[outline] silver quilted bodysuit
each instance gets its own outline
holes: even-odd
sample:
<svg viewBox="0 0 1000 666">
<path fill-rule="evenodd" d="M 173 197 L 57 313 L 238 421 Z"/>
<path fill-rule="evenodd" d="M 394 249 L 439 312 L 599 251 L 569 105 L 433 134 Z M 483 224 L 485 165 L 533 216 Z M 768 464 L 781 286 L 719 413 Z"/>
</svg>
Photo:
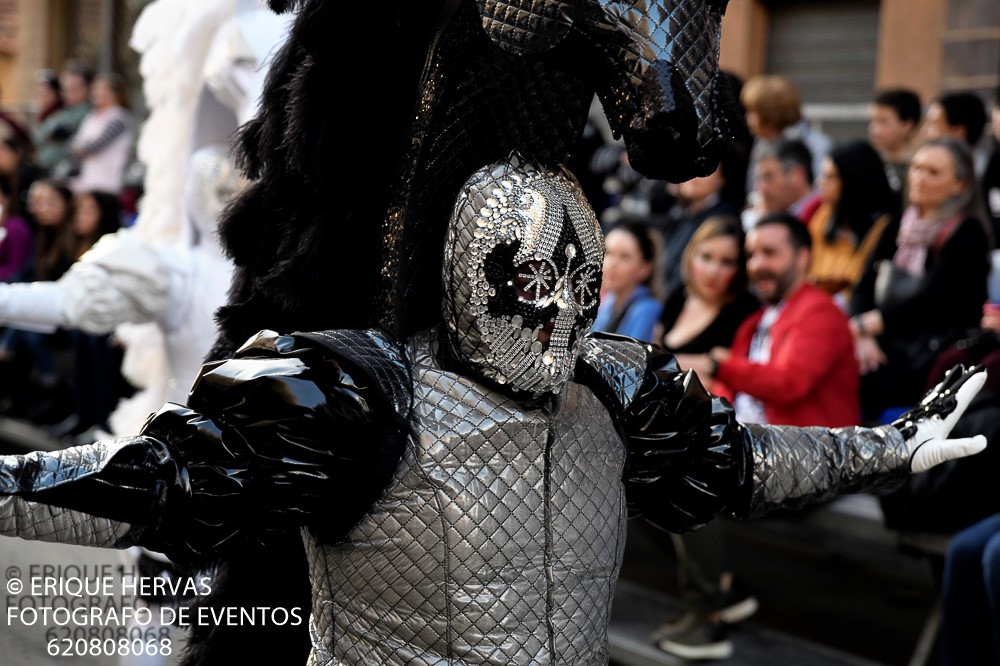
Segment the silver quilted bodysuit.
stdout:
<svg viewBox="0 0 1000 666">
<path fill-rule="evenodd" d="M 402 462 L 388 489 L 343 543 L 323 546 L 304 532 L 315 589 L 312 623 L 314 650 L 310 664 L 607 664 L 606 635 L 611 602 L 624 547 L 626 509 L 622 479 L 626 451 L 607 411 L 587 387 L 570 383 L 561 394 L 534 409 L 441 368 L 431 352 L 431 336 L 420 336 L 410 345 L 414 382 L 413 429 Z"/>
</svg>

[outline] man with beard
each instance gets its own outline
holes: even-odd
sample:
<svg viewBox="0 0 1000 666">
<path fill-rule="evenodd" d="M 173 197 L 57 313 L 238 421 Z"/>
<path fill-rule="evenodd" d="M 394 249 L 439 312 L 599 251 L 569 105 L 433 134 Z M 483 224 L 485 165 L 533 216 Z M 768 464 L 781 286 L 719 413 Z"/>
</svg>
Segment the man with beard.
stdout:
<svg viewBox="0 0 1000 666">
<path fill-rule="evenodd" d="M 702 356 L 685 357 L 681 365 L 697 372 L 701 379 L 714 378 L 713 392 L 732 401 L 736 418 L 742 423 L 837 427 L 859 424 L 859 374 L 847 318 L 828 294 L 806 280 L 811 257 L 811 238 L 806 226 L 791 213 L 773 213 L 762 217 L 746 236 L 748 278 L 763 306 L 738 328 L 731 350 L 719 347 Z M 678 622 L 662 626 L 655 637 L 658 647 L 668 653 L 689 660 L 729 658 L 734 648 L 728 637 L 729 626 L 749 618 L 757 609 L 756 599 L 737 574 L 723 566 L 724 535 L 718 525 L 698 530 L 698 560 L 704 574 L 718 575 L 716 586 Z"/>
<path fill-rule="evenodd" d="M 752 288 L 764 304 L 761 310 L 743 323 L 735 335 L 732 349 L 714 348 L 695 371 L 716 379 L 716 392 L 731 399 L 740 422 L 833 427 L 856 425 L 859 421 L 858 387 L 859 373 L 853 350 L 848 320 L 829 295 L 806 281 L 812 248 L 807 228 L 795 217 L 785 212 L 764 216 L 746 236 L 747 268 Z"/>
</svg>

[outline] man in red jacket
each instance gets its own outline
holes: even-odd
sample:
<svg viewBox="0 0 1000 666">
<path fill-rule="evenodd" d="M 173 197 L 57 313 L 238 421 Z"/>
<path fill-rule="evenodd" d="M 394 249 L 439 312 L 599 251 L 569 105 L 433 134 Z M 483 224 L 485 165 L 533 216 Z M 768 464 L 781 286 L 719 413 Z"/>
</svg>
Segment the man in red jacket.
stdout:
<svg viewBox="0 0 1000 666">
<path fill-rule="evenodd" d="M 859 373 L 847 317 L 828 294 L 806 280 L 811 256 L 811 238 L 805 223 L 789 212 L 765 214 L 746 235 L 747 271 L 753 289 L 764 305 L 738 328 L 731 349 L 716 347 L 709 354 L 676 356 L 681 368 L 693 369 L 713 393 L 730 399 L 741 422 L 780 425 L 838 427 L 860 424 Z M 686 626 L 683 621 L 663 626 L 655 635 L 656 644 L 664 652 L 687 659 L 721 658 L 732 653 L 728 627 L 751 616 L 757 610 L 758 600 L 733 571 L 722 568 L 726 538 L 720 527 L 707 526 L 688 539 L 689 552 L 694 553 L 711 594 L 705 603 L 712 610 L 706 615 L 695 605 L 692 617 L 701 617 L 701 621 Z"/>
<path fill-rule="evenodd" d="M 859 373 L 847 318 L 830 296 L 807 281 L 812 243 L 806 228 L 795 216 L 781 213 L 765 216 L 747 235 L 747 268 L 752 287 L 764 304 L 761 310 L 743 323 L 736 333 L 731 350 L 716 347 L 705 359 L 705 372 L 714 377 L 713 392 L 731 399 L 741 421 L 782 425 L 834 427 L 856 425 L 860 422 L 858 397 Z"/>
</svg>

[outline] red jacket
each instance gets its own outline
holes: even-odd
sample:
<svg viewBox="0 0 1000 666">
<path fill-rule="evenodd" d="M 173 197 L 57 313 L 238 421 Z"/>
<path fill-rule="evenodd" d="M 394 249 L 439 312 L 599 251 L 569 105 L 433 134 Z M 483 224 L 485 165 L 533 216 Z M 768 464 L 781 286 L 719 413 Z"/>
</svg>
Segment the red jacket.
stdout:
<svg viewBox="0 0 1000 666">
<path fill-rule="evenodd" d="M 827 293 L 806 282 L 787 298 L 783 309 L 771 327 L 771 360 L 765 364 L 753 363 L 747 358 L 754 331 L 764 312 L 763 308 L 743 322 L 735 334 L 731 358 L 719 366 L 712 389 L 714 393 L 732 400 L 736 392 L 746 392 L 762 401 L 769 424 L 780 425 L 838 427 L 860 424 L 859 389 L 859 371 L 847 317 Z"/>
</svg>

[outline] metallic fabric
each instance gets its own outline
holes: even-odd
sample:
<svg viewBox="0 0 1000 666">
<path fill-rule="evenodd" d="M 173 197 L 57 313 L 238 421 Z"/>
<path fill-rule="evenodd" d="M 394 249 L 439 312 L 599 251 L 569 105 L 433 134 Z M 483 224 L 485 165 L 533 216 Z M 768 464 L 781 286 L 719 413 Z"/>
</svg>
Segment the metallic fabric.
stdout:
<svg viewBox="0 0 1000 666">
<path fill-rule="evenodd" d="M 579 343 L 596 318 L 604 249 L 603 235 L 592 209 L 568 172 L 544 169 L 516 155 L 475 172 L 462 190 L 449 226 L 444 255 L 444 320 L 452 347 L 463 364 L 476 374 L 508 388 L 536 396 L 559 392 L 571 375 L 577 359 Z M 548 341 L 538 340 L 542 330 L 550 334 Z"/>
<path fill-rule="evenodd" d="M 621 479 L 626 453 L 607 412 L 587 388 L 574 382 L 535 410 L 462 376 L 441 369 L 434 356 L 435 336 L 418 335 L 409 347 L 414 366 L 414 404 L 411 433 L 402 461 L 390 486 L 343 542 L 324 544 L 304 530 L 314 589 L 311 665 L 451 663 L 474 664 L 607 664 L 606 634 L 612 597 L 624 547 L 626 509 Z"/>
<path fill-rule="evenodd" d="M 408 118 L 386 209 L 372 212 L 382 220 L 380 293 L 376 301 L 380 326 L 402 338 L 436 324 L 432 316 L 439 296 L 436 284 L 445 219 L 462 185 L 472 172 L 515 151 L 548 167 L 566 163 L 577 148 L 595 95 L 599 97 L 614 134 L 625 141 L 631 165 L 648 177 L 679 182 L 712 173 L 741 121 L 733 93 L 717 65 L 723 2 L 707 0 L 649 0 L 625 3 L 603 0 L 456 0 L 424 7 L 406 25 L 429 26 L 428 49 L 410 56 L 422 59 L 415 105 L 407 99 L 396 102 L 414 110 Z M 416 33 L 409 31 L 405 38 L 411 44 Z"/>
<path fill-rule="evenodd" d="M 730 404 L 706 392 L 692 372 L 681 372 L 671 355 L 619 336 L 586 337 L 578 369 L 591 368 L 587 381 L 604 381 L 615 406 L 600 402 L 594 386 L 569 381 L 560 393 L 525 403 L 444 368 L 439 363 L 443 332 L 415 335 L 404 349 L 374 330 L 282 336 L 266 331 L 243 347 L 234 360 L 206 365 L 191 399 L 213 417 L 171 404 L 153 417 L 141 436 L 0 460 L 0 534 L 120 548 L 138 543 L 175 557 L 215 554 L 301 525 L 313 586 L 311 665 L 454 663 L 469 664 L 606 664 L 609 614 L 623 554 L 627 514 L 641 516 L 671 530 L 694 529 L 722 512 L 745 518 L 846 493 L 892 488 L 909 474 L 911 449 L 897 428 L 801 428 L 737 424 Z"/>
<path fill-rule="evenodd" d="M 586 31 L 593 36 L 604 33 L 627 36 L 627 41 L 608 40 L 605 46 L 610 65 L 616 73 L 612 85 L 599 93 L 605 112 L 613 131 L 624 138 L 631 165 L 646 176 L 680 182 L 696 175 L 707 175 L 715 169 L 737 123 L 733 94 L 718 65 L 722 13 L 726 4 L 709 0 L 645 0 L 634 2 L 599 0 L 600 12 L 586 12 L 589 3 L 583 2 L 579 13 L 588 17 Z"/>
<path fill-rule="evenodd" d="M 157 443 L 136 437 L 100 441 L 93 444 L 48 452 L 38 451 L 25 455 L 0 456 L 0 535 L 80 545 L 124 548 L 134 544 L 143 531 L 143 526 L 155 520 L 154 498 L 160 487 L 155 463 L 164 460 L 165 451 Z M 124 483 L 120 488 L 113 485 L 116 480 Z"/>
<path fill-rule="evenodd" d="M 910 452 L 901 433 L 893 427 L 864 428 L 850 427 L 834 429 L 747 425 L 743 427 L 749 440 L 753 460 L 752 494 L 747 505 L 734 508 L 737 516 L 743 518 L 759 516 L 777 508 L 798 508 L 810 503 L 824 501 L 840 494 L 893 489 L 901 485 L 910 473 Z"/>
<path fill-rule="evenodd" d="M 40 502 L 32 502 L 18 496 L 0 496 L 0 535 L 7 537 L 19 537 L 24 539 L 85 546 L 125 548 L 133 544 L 128 537 L 132 530 L 130 524 Z"/>
<path fill-rule="evenodd" d="M 190 408 L 169 404 L 152 417 L 142 433 L 166 442 L 176 459 L 183 462 L 186 490 L 171 497 L 157 549 L 173 558 L 199 558 L 226 550 L 236 550 L 247 541 L 262 543 L 321 517 L 323 538 L 338 539 L 360 519 L 393 474 L 404 445 L 410 388 L 398 385 L 409 373 L 402 365 L 402 354 L 387 338 L 369 331 L 347 331 L 287 336 L 264 330 L 240 349 L 235 359 L 207 364 L 191 389 Z M 340 345 L 349 342 L 355 346 L 342 355 Z"/>
<path fill-rule="evenodd" d="M 633 339 L 604 334 L 591 334 L 585 338 L 581 350 L 581 360 L 594 369 L 612 391 L 618 404 L 624 408 L 628 408 L 637 395 L 645 379 L 651 350 L 651 346 L 638 343 Z"/>
<path fill-rule="evenodd" d="M 729 403 L 707 391 L 692 371 L 682 372 L 671 355 L 658 350 L 652 357 L 641 388 L 623 413 L 622 421 L 628 440 L 629 460 L 625 478 L 630 515 L 643 518 L 669 531 L 682 532 L 698 528 L 720 514 L 730 512 L 745 502 L 750 486 L 749 454 L 742 430 Z"/>
</svg>

